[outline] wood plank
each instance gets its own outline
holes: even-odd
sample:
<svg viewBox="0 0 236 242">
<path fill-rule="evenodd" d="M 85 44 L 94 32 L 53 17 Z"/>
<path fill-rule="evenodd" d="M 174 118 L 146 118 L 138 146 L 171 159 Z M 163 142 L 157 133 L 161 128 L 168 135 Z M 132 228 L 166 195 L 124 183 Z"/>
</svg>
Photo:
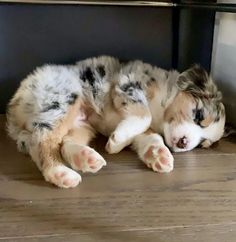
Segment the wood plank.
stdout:
<svg viewBox="0 0 236 242">
<path fill-rule="evenodd" d="M 76 189 L 59 189 L 45 182 L 30 158 L 17 152 L 15 144 L 7 137 L 4 128 L 4 117 L 0 118 L 0 240 L 63 241 L 84 241 L 190 241 L 190 237 L 199 241 L 234 241 L 236 228 L 236 155 L 235 157 L 236 147 L 235 137 L 220 141 L 218 145 L 208 150 L 195 150 L 191 152 L 175 154 L 175 170 L 169 174 L 157 174 L 146 168 L 137 158 L 136 154 L 127 149 L 116 155 L 108 155 L 104 151 L 105 138 L 99 138 L 94 144 L 104 156 L 108 162 L 108 166 L 95 175 L 82 173 L 83 181 Z M 209 239 L 204 240 L 205 236 Z"/>
<path fill-rule="evenodd" d="M 109 232 L 102 232 L 83 234 L 55 234 L 50 236 L 18 237 L 4 238 L 5 241 L 19 241 L 32 242 L 39 241 L 62 242 L 66 241 L 75 242 L 81 241 L 82 242 L 104 242 L 102 241 L 117 242 L 131 241 L 140 242 L 188 242 L 192 241 L 203 242 L 234 242 L 236 235 L 236 224 L 230 224 L 228 225 L 217 225 L 190 227 L 171 228 L 156 230 L 131 231 Z"/>
</svg>

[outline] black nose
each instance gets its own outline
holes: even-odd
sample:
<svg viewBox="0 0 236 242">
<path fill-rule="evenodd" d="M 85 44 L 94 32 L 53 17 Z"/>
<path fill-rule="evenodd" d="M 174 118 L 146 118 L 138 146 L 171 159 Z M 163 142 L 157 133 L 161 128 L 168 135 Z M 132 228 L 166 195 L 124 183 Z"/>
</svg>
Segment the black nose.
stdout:
<svg viewBox="0 0 236 242">
<path fill-rule="evenodd" d="M 186 147 L 187 145 L 187 139 L 184 135 L 184 137 L 180 138 L 177 144 L 176 145 L 177 147 L 182 149 Z"/>
</svg>

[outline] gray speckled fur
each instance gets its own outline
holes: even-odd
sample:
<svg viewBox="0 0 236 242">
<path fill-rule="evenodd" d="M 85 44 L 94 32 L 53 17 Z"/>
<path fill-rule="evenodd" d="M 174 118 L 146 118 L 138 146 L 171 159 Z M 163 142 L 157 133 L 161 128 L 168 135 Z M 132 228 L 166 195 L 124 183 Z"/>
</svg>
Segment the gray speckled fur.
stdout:
<svg viewBox="0 0 236 242">
<path fill-rule="evenodd" d="M 212 106 L 216 119 L 222 114 L 223 106 L 220 102 L 221 96 L 217 89 L 204 71 L 197 67 L 188 70 L 180 75 L 177 71 L 167 71 L 157 67 L 138 61 L 134 61 L 124 64 L 120 63 L 118 59 L 107 56 L 96 57 L 77 62 L 75 65 L 45 65 L 36 69 L 33 73 L 27 76 L 22 82 L 14 97 L 10 100 L 7 116 L 7 126 L 9 135 L 18 142 L 18 147 L 22 147 L 25 149 L 26 141 L 23 146 L 19 140 L 22 135 L 24 141 L 27 134 L 20 135 L 25 131 L 18 125 L 16 116 L 22 116 L 25 121 L 24 125 L 27 131 L 32 132 L 36 129 L 39 130 L 52 130 L 55 122 L 63 117 L 67 111 L 69 106 L 74 103 L 75 99 L 79 98 L 83 100 L 97 113 L 101 113 L 107 103 L 107 99 L 111 98 L 111 93 L 113 89 L 116 95 L 120 96 L 122 101 L 122 105 L 129 103 L 140 103 L 146 106 L 150 105 L 147 99 L 147 88 L 150 83 L 155 82 L 161 91 L 161 95 L 160 105 L 164 110 L 168 105 L 177 92 L 181 90 L 202 95 L 207 95 L 212 98 L 208 104 L 201 104 L 201 102 L 204 98 L 199 97 L 200 109 L 204 105 L 210 110 Z M 204 81 L 204 77 L 206 79 L 204 83 L 197 83 L 198 79 Z M 12 106 L 17 106 L 17 112 L 16 114 Z M 152 114 L 157 115 L 154 111 Z"/>
</svg>

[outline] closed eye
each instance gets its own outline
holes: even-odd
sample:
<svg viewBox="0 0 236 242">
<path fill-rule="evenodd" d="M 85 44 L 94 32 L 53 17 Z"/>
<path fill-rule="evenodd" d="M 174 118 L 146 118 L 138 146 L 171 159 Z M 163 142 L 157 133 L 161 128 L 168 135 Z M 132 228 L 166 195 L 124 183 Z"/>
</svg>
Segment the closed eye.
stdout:
<svg viewBox="0 0 236 242">
<path fill-rule="evenodd" d="M 202 109 L 194 109 L 193 111 L 193 115 L 194 119 L 193 119 L 196 124 L 202 127 L 201 123 L 204 119 L 204 110 Z"/>
</svg>

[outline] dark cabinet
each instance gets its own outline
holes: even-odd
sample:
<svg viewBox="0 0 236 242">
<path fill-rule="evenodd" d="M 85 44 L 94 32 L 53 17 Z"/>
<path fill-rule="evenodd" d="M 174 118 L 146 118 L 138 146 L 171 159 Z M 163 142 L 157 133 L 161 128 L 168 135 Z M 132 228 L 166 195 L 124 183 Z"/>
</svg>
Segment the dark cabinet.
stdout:
<svg viewBox="0 0 236 242">
<path fill-rule="evenodd" d="M 155 1 L 151 2 L 123 1 L 79 1 L 69 2 L 61 0 L 40 0 L 35 5 L 34 0 L 21 1 L 16 2 L 0 1 L 0 112 L 4 113 L 7 102 L 24 77 L 37 66 L 47 63 L 71 63 L 87 57 L 102 55 L 112 55 L 124 60 L 141 59 L 164 68 L 177 68 L 181 71 L 196 62 L 202 64 L 206 69 L 210 70 L 215 11 L 219 6 L 214 5 L 214 1 L 199 1 L 197 5 L 195 1 Z"/>
</svg>

